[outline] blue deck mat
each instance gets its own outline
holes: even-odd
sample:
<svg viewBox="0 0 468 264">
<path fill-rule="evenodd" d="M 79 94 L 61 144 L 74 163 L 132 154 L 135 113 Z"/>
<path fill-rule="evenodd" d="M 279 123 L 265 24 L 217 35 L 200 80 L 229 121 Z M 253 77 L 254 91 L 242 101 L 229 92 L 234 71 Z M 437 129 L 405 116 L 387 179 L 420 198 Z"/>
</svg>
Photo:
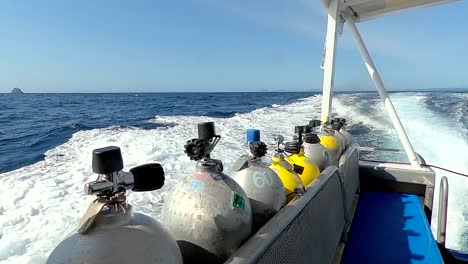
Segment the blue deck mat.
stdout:
<svg viewBox="0 0 468 264">
<path fill-rule="evenodd" d="M 421 203 L 418 196 L 398 193 L 372 192 L 363 192 L 360 196 L 355 215 L 352 224 L 348 240 L 346 244 L 341 263 L 443 263 L 443 261 L 436 242 L 432 234 Z"/>
</svg>

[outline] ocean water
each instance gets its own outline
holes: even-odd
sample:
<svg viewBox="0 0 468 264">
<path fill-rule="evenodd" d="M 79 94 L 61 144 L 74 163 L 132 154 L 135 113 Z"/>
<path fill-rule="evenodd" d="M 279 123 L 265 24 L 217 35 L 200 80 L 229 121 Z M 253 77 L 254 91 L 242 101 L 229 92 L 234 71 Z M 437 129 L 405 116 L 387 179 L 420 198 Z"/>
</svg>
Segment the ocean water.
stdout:
<svg viewBox="0 0 468 264">
<path fill-rule="evenodd" d="M 197 135 L 196 126 L 198 122 L 215 121 L 217 132 L 223 137 L 212 155 L 223 160 L 228 174 L 231 166 L 243 152 L 244 133 L 247 128 L 261 128 L 263 140 L 272 145 L 273 135 L 280 133 L 290 140 L 295 125 L 305 124 L 309 120 L 320 116 L 321 95 L 316 93 L 172 93 L 166 94 L 27 94 L 20 96 L 0 93 L 0 263 L 43 263 L 52 249 L 75 227 L 93 197 L 83 196 L 83 184 L 96 178 L 91 169 L 91 153 L 93 149 L 110 145 L 121 147 L 126 169 L 148 162 L 158 162 L 163 164 L 166 174 L 166 184 L 161 190 L 145 193 L 131 193 L 128 200 L 139 211 L 157 218 L 169 190 L 193 169 L 194 164 L 183 152 L 184 143 Z M 468 93 L 458 92 L 403 92 L 390 95 L 415 148 L 429 163 L 468 173 Z M 346 93 L 335 96 L 333 111 L 336 115 L 347 119 L 349 123 L 348 129 L 360 145 L 396 148 L 401 148 L 398 138 L 376 93 Z M 450 248 L 468 250 L 468 180 L 437 170 L 438 176 L 448 175 L 450 188 L 447 244 Z M 402 160 L 404 156 L 388 156 L 382 158 Z"/>
</svg>

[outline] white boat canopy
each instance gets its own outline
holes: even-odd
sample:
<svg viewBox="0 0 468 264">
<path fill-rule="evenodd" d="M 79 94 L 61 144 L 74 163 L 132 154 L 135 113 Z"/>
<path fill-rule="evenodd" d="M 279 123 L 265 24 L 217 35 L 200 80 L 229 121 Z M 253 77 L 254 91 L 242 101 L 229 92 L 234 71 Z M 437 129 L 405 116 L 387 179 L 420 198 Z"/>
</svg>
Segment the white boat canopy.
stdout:
<svg viewBox="0 0 468 264">
<path fill-rule="evenodd" d="M 428 6 L 441 3 L 453 1 L 454 0 L 344 0 L 341 6 L 342 10 L 348 8 L 353 11 L 355 15 L 359 19 L 355 22 L 362 21 L 372 19 L 377 17 L 402 11 L 409 9 Z M 325 7 L 329 7 L 331 0 L 321 0 Z"/>
<path fill-rule="evenodd" d="M 396 112 L 392 102 L 385 89 L 383 83 L 375 65 L 355 24 L 362 21 L 414 8 L 428 6 L 440 3 L 449 2 L 452 0 L 321 0 L 328 14 L 327 33 L 325 41 L 324 56 L 321 67 L 324 71 L 323 77 L 322 102 L 322 108 L 321 117 L 324 124 L 328 123 L 331 117 L 336 49 L 338 39 L 341 34 L 344 24 L 347 24 L 356 42 L 370 76 L 373 81 L 380 96 L 391 121 L 399 137 L 401 143 L 413 168 L 422 170 L 421 162 L 418 158 L 411 144 L 404 128 Z"/>
</svg>

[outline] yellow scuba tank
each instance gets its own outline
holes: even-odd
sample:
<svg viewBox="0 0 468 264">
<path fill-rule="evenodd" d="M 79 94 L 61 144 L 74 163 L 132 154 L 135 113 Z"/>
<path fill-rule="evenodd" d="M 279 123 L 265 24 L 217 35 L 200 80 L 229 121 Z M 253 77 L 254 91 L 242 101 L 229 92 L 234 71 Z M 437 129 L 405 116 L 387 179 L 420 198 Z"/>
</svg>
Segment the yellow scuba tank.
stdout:
<svg viewBox="0 0 468 264">
<path fill-rule="evenodd" d="M 275 155 L 272 159 L 272 164 L 268 167 L 276 172 L 278 176 L 282 182 L 284 186 L 287 198 L 287 202 L 291 201 L 295 196 L 297 194 L 304 194 L 304 184 L 298 174 L 294 172 L 292 165 L 287 162 L 284 152 L 279 146 L 283 140 L 283 137 L 278 136 L 274 139 L 277 141 L 277 147 Z"/>
<path fill-rule="evenodd" d="M 288 162 L 294 167 L 294 171 L 299 174 L 299 176 L 303 182 L 305 186 L 308 186 L 314 179 L 318 177 L 320 173 L 319 169 L 316 165 L 315 163 L 305 156 L 304 157 L 304 152 L 302 148 L 299 154 L 293 154 L 288 157 Z"/>
<path fill-rule="evenodd" d="M 309 129 L 305 132 L 310 132 L 310 128 L 302 126 L 296 126 L 295 129 L 296 135 L 297 137 L 295 141 L 291 142 L 287 142 L 285 145 L 285 151 L 292 154 L 286 160 L 293 166 L 294 170 L 298 174 L 305 186 L 308 186 L 315 178 L 319 176 L 320 171 L 316 164 L 311 160 L 304 155 L 304 151 L 302 147 L 302 134 L 305 129 Z"/>
<path fill-rule="evenodd" d="M 339 153 L 340 145 L 337 140 L 335 136 L 331 133 L 319 133 L 318 135 L 320 139 L 320 143 L 328 150 L 330 151 Z"/>
</svg>

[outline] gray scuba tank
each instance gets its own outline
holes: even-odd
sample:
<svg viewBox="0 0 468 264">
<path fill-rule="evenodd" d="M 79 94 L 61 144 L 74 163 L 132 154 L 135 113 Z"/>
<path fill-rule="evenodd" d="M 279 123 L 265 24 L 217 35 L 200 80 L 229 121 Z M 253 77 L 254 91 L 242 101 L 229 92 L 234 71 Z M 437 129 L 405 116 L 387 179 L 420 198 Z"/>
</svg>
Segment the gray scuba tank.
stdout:
<svg viewBox="0 0 468 264">
<path fill-rule="evenodd" d="M 336 118 L 332 120 L 330 126 L 335 136 L 339 142 L 341 147 L 340 156 L 349 146 L 347 140 L 347 139 L 340 131 L 342 125 L 340 122 L 340 118 Z"/>
<path fill-rule="evenodd" d="M 161 221 L 167 223 L 167 227 L 178 243 L 185 263 L 217 263 L 222 262 L 238 249 L 243 241 L 250 235 L 252 227 L 252 215 L 251 206 L 246 194 L 238 183 L 222 172 L 222 161 L 210 159 L 210 153 L 219 141 L 220 136 L 215 134 L 214 122 L 198 123 L 198 138 L 188 141 L 185 147 L 186 154 L 193 160 L 198 161 L 194 172 L 181 180 L 170 193 L 167 197 L 161 213 Z"/>
<path fill-rule="evenodd" d="M 316 164 L 320 171 L 321 172 L 327 167 L 331 165 L 331 157 L 329 152 L 324 146 L 320 144 L 320 138 L 314 133 L 309 133 L 304 136 L 303 149 L 304 147 L 304 155 Z"/>
<path fill-rule="evenodd" d="M 132 206 L 125 202 L 125 190 L 130 189 L 137 192 L 142 191 L 151 191 L 161 188 L 164 183 L 164 172 L 161 165 L 154 163 L 136 167 L 127 172 L 122 171 L 123 165 L 120 149 L 114 146 L 93 150 L 93 171 L 101 175 L 96 181 L 85 184 L 85 193 L 89 195 L 97 195 L 98 199 L 91 203 L 81 221 L 78 228 L 65 238 L 52 252 L 47 260 L 47 264 L 63 263 L 72 264 L 85 263 L 89 264 L 116 263 L 169 263 L 177 264 L 182 263 L 182 257 L 175 239 L 155 220 L 148 216 L 132 212 Z"/>
<path fill-rule="evenodd" d="M 330 155 L 331 165 L 338 166 L 338 162 L 342 152 L 341 141 L 336 137 L 334 132 L 328 123 L 322 124 L 321 120 L 311 120 L 309 123 L 310 125 L 317 134 L 320 139 L 320 144 L 324 146 L 328 151 Z"/>
<path fill-rule="evenodd" d="M 262 158 L 267 152 L 267 148 L 266 144 L 260 141 L 260 131 L 255 129 L 249 129 L 247 132 L 247 142 L 251 155 L 244 155 L 234 164 L 233 169 L 234 173 L 232 174 L 233 178 L 245 191 L 251 203 L 253 219 L 253 230 L 257 230 L 263 225 L 286 204 L 286 193 L 282 182 L 278 176 Z"/>
<path fill-rule="evenodd" d="M 354 139 L 352 135 L 346 130 L 346 124 L 347 126 L 346 119 L 342 118 L 340 120 L 341 127 L 340 131 L 341 133 L 345 138 L 348 146 L 350 146 L 354 145 Z"/>
</svg>

